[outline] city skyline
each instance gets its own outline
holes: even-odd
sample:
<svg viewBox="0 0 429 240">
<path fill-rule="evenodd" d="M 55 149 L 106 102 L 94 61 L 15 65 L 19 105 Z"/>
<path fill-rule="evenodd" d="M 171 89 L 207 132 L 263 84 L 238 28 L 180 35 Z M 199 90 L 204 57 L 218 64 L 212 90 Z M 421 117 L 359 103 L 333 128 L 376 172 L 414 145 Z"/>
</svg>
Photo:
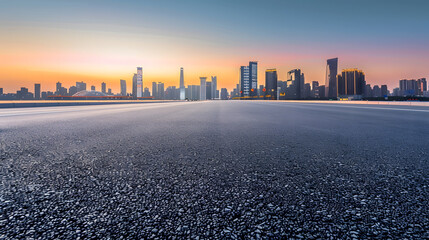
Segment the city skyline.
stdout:
<svg viewBox="0 0 429 240">
<path fill-rule="evenodd" d="M 379 1 L 375 4 L 365 0 L 351 9 L 349 4 L 336 1 L 327 4 L 315 2 L 305 4 L 295 1 L 272 1 L 268 3 L 248 2 L 245 7 L 248 11 L 242 11 L 236 16 L 235 9 L 243 5 L 238 2 L 231 3 L 227 2 L 205 3 L 186 1 L 179 4 L 172 1 L 164 1 L 143 3 L 128 1 L 120 5 L 110 2 L 91 2 L 75 1 L 71 3 L 48 1 L 16 1 L 7 3 L 0 11 L 0 30 L 4 37 L 0 39 L 2 50 L 0 54 L 0 84 L 6 92 L 14 92 L 22 86 L 30 87 L 35 81 L 45 86 L 53 86 L 58 80 L 68 86 L 77 81 L 84 81 L 90 86 L 105 82 L 117 93 L 120 88 L 118 79 L 132 80 L 131 66 L 142 66 L 144 70 L 143 88 L 150 87 L 150 82 L 162 82 L 170 86 L 178 86 L 177 77 L 180 66 L 187 69 L 186 82 L 198 85 L 200 76 L 219 76 L 218 87 L 232 89 L 239 79 L 239 66 L 250 60 L 258 60 L 258 79 L 264 79 L 264 69 L 277 68 L 279 80 L 286 80 L 287 73 L 292 69 L 300 69 L 306 73 L 306 84 L 313 81 L 324 82 L 326 59 L 338 57 L 340 61 L 338 70 L 353 68 L 364 69 L 368 83 L 375 85 L 387 84 L 390 89 L 397 87 L 399 79 L 415 79 L 428 77 L 429 50 L 424 41 L 429 35 L 425 27 L 428 23 L 423 10 L 428 3 L 421 1 L 412 1 L 419 4 L 404 4 L 400 1 Z M 340 23 L 335 20 L 343 16 L 346 9 L 357 17 L 343 18 Z M 140 17 L 132 17 L 134 11 L 141 11 Z M 253 26 L 243 24 L 251 19 Z M 220 12 L 224 17 L 218 18 Z M 270 13 L 283 13 L 275 15 Z"/>
</svg>

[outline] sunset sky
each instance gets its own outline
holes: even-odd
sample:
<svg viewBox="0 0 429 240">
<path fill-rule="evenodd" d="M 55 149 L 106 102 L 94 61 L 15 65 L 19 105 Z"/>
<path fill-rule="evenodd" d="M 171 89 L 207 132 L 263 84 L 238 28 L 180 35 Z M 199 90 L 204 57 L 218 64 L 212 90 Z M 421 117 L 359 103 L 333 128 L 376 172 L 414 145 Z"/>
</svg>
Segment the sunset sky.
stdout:
<svg viewBox="0 0 429 240">
<path fill-rule="evenodd" d="M 55 90 L 55 82 L 60 81 L 66 88 L 78 81 L 84 81 L 100 90 L 100 86 L 103 81 L 115 92 L 119 92 L 119 79 L 128 80 L 128 92 L 131 92 L 131 80 L 137 66 L 142 66 L 144 87 L 150 87 L 152 81 L 162 81 L 167 86 L 173 85 L 178 86 L 180 66 L 185 68 L 185 84 L 199 84 L 198 76 L 218 75 L 218 88 L 227 87 L 229 91 L 239 82 L 239 67 L 254 59 L 259 62 L 258 85 L 265 83 L 265 68 L 277 68 L 280 80 L 284 80 L 288 70 L 299 68 L 304 72 L 307 82 L 318 81 L 324 84 L 326 58 L 339 57 L 339 68 L 359 68 L 365 72 L 367 83 L 374 85 L 387 84 L 390 90 L 397 86 L 400 79 L 429 78 L 429 0 L 354 1 L 350 0 L 240 1 L 236 0 L 198 1 L 183 0 L 123 1 L 97 0 L 85 1 L 37 0 L 0 1 L 0 86 L 7 92 L 15 92 L 22 86 L 28 87 L 30 91 L 34 91 L 34 83 L 42 83 L 42 91 Z"/>
</svg>

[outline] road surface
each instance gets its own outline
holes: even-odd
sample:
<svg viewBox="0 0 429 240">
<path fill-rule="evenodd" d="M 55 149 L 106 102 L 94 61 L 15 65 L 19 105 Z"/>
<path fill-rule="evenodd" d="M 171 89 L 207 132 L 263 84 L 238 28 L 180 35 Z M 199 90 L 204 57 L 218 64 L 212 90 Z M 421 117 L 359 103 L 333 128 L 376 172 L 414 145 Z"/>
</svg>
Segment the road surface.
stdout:
<svg viewBox="0 0 429 240">
<path fill-rule="evenodd" d="M 429 237 L 428 201 L 429 169 L 429 107 L 373 106 L 251 101 L 209 101 L 119 105 L 0 109 L 0 239 L 33 238 L 153 238 L 198 238 L 202 239 L 225 238 L 295 238 L 310 239 L 397 238 L 420 239 Z"/>
</svg>

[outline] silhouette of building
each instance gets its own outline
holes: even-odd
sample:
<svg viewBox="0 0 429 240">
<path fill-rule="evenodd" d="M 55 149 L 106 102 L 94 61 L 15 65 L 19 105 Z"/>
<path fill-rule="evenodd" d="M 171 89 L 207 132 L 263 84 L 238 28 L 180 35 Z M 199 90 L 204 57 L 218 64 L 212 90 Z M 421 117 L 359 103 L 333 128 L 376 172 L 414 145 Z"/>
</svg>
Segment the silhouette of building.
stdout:
<svg viewBox="0 0 429 240">
<path fill-rule="evenodd" d="M 77 87 L 75 86 L 70 86 L 69 89 L 69 95 L 71 96 L 77 93 Z"/>
<path fill-rule="evenodd" d="M 158 81 L 157 88 L 157 97 L 158 99 L 163 100 L 165 99 L 164 84 L 165 83 L 159 82 Z"/>
<path fill-rule="evenodd" d="M 41 97 L 41 85 L 36 83 L 34 87 L 34 99 L 39 100 Z"/>
<path fill-rule="evenodd" d="M 91 86 L 91 91 L 95 91 L 96 89 L 94 85 Z"/>
<path fill-rule="evenodd" d="M 106 83 L 104 82 L 102 82 L 101 87 L 102 93 L 106 93 Z"/>
<path fill-rule="evenodd" d="M 206 84 L 206 99 L 208 100 L 212 99 L 212 82 L 207 81 Z"/>
<path fill-rule="evenodd" d="M 82 80 L 82 82 L 76 82 L 77 93 L 78 92 L 86 90 L 86 82 L 85 84 Z"/>
<path fill-rule="evenodd" d="M 265 72 L 265 84 L 266 88 L 265 95 L 265 99 L 273 100 L 277 100 L 277 78 L 278 78 L 276 69 L 267 69 Z"/>
<path fill-rule="evenodd" d="M 312 84 L 311 97 L 314 98 L 318 98 L 320 97 L 319 92 L 319 82 L 317 81 L 313 81 Z"/>
<path fill-rule="evenodd" d="M 185 100 L 186 96 L 185 88 L 184 79 L 184 70 L 182 66 L 180 69 L 180 100 Z"/>
<path fill-rule="evenodd" d="M 426 78 L 421 78 L 417 80 L 417 89 L 418 93 L 417 94 L 421 96 L 423 95 L 423 93 L 427 91 L 427 83 Z"/>
<path fill-rule="evenodd" d="M 363 96 L 365 89 L 366 83 L 365 79 L 365 75 L 362 70 L 354 69 L 345 69 L 342 71 L 342 75 L 338 75 L 337 78 L 337 91 L 336 95 L 339 97 L 340 96 Z M 332 98 L 332 96 L 329 97 Z"/>
<path fill-rule="evenodd" d="M 221 94 L 220 92 L 221 97 L 220 95 L 221 100 L 227 100 L 228 98 L 228 92 L 226 88 L 221 88 Z"/>
<path fill-rule="evenodd" d="M 327 62 L 326 70 L 325 87 L 325 96 L 329 98 L 336 98 L 337 96 L 337 88 L 336 83 L 337 83 L 338 63 L 338 58 L 334 58 L 332 59 L 328 59 Z"/>
<path fill-rule="evenodd" d="M 3 95 L 3 88 L 0 88 L 0 95 Z"/>
<path fill-rule="evenodd" d="M 137 97 L 137 74 L 135 73 L 133 74 L 132 85 L 132 95 L 135 100 Z"/>
<path fill-rule="evenodd" d="M 158 99 L 157 92 L 158 88 L 157 90 L 157 84 L 156 82 L 152 82 L 152 95 L 153 99 Z"/>
<path fill-rule="evenodd" d="M 124 80 L 120 80 L 120 86 L 121 92 L 121 96 L 127 96 L 126 83 L 126 81 Z"/>
<path fill-rule="evenodd" d="M 204 100 L 208 99 L 206 97 L 206 79 L 208 78 L 204 77 L 200 77 L 200 100 L 204 101 Z"/>
<path fill-rule="evenodd" d="M 304 94 L 304 74 L 300 72 L 302 71 L 299 69 L 296 69 L 289 71 L 287 75 L 287 86 L 285 94 L 285 99 L 301 99 Z"/>
<path fill-rule="evenodd" d="M 150 97 L 150 93 L 149 88 L 146 87 L 144 88 L 143 97 Z"/>
<path fill-rule="evenodd" d="M 188 88 L 186 90 L 186 98 L 190 100 L 199 100 L 200 98 L 200 85 L 188 85 Z"/>
<path fill-rule="evenodd" d="M 211 81 L 212 79 L 211 86 L 211 99 L 215 99 L 220 97 L 216 95 L 218 95 L 217 92 L 217 76 L 211 76 Z"/>
<path fill-rule="evenodd" d="M 387 85 L 381 85 L 381 96 L 384 97 L 389 95 L 388 92 L 388 90 Z"/>
<path fill-rule="evenodd" d="M 400 95 L 407 96 L 413 96 L 417 95 L 419 91 L 417 81 L 413 79 L 412 80 L 408 80 L 404 79 L 399 81 Z"/>
</svg>

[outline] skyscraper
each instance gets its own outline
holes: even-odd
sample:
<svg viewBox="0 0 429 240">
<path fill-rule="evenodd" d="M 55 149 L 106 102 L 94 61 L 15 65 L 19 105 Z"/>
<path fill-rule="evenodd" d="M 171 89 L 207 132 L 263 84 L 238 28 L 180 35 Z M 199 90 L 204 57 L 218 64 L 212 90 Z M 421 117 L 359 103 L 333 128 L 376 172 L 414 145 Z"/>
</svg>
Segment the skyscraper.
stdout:
<svg viewBox="0 0 429 240">
<path fill-rule="evenodd" d="M 126 81 L 124 80 L 120 80 L 121 96 L 125 96 L 127 95 L 126 86 Z"/>
<path fill-rule="evenodd" d="M 266 91 L 265 93 L 266 99 L 273 100 L 277 100 L 277 82 L 278 78 L 276 69 L 267 69 L 265 73 L 265 85 Z"/>
<path fill-rule="evenodd" d="M 206 101 L 206 79 L 208 78 L 204 77 L 200 77 L 200 100 L 204 101 L 205 99 Z"/>
<path fill-rule="evenodd" d="M 249 61 L 249 66 L 241 66 L 240 69 L 240 97 L 244 97 L 255 96 L 257 95 L 257 62 L 251 61 L 250 63 Z"/>
<path fill-rule="evenodd" d="M 34 98 L 38 100 L 41 98 L 41 85 L 39 84 L 35 84 L 34 91 Z"/>
<path fill-rule="evenodd" d="M 157 99 L 158 98 L 157 95 L 157 84 L 156 82 L 152 82 L 152 95 L 153 99 Z"/>
<path fill-rule="evenodd" d="M 250 87 L 251 87 L 250 92 L 250 96 L 257 96 L 257 62 L 253 61 L 249 62 L 249 69 Z"/>
<path fill-rule="evenodd" d="M 78 92 L 86 90 L 86 82 L 85 84 L 82 80 L 82 82 L 76 82 L 77 93 Z"/>
<path fill-rule="evenodd" d="M 95 91 L 96 89 L 94 85 L 91 86 L 91 91 Z"/>
<path fill-rule="evenodd" d="M 227 100 L 228 98 L 228 92 L 226 88 L 221 88 L 221 97 L 220 95 L 221 100 Z"/>
<path fill-rule="evenodd" d="M 165 99 L 164 83 L 160 82 L 158 82 L 157 87 L 157 98 L 162 100 Z"/>
<path fill-rule="evenodd" d="M 61 95 L 61 90 L 62 86 L 61 82 L 57 82 L 56 85 L 56 90 L 55 94 L 57 95 Z"/>
<path fill-rule="evenodd" d="M 285 98 L 288 99 L 301 99 L 304 95 L 304 74 L 300 72 L 302 71 L 299 69 L 296 69 L 289 71 L 287 75 L 287 87 L 285 93 Z"/>
<path fill-rule="evenodd" d="M 218 98 L 217 93 L 217 76 L 211 76 L 212 83 L 211 84 L 211 98 L 214 99 Z"/>
<path fill-rule="evenodd" d="M 366 83 L 365 80 L 365 76 L 363 72 L 363 71 L 356 69 L 345 69 L 342 71 L 342 75 L 338 75 L 337 78 L 338 83 L 337 84 L 337 91 L 336 95 L 338 96 L 347 95 L 351 96 L 356 95 L 363 95 L 365 90 Z"/>
<path fill-rule="evenodd" d="M 137 67 L 137 97 L 143 97 L 143 86 L 142 67 Z"/>
<path fill-rule="evenodd" d="M 102 92 L 105 93 L 106 93 L 106 83 L 104 82 L 102 82 L 101 87 Z"/>
<path fill-rule="evenodd" d="M 135 100 L 137 97 L 137 75 L 138 74 L 134 73 L 132 83 L 132 95 Z"/>
<path fill-rule="evenodd" d="M 327 61 L 326 72 L 325 85 L 326 97 L 331 98 L 336 98 L 337 92 L 337 85 L 336 87 L 338 68 L 338 58 L 334 58 L 332 59 L 328 59 Z"/>
<path fill-rule="evenodd" d="M 209 100 L 213 98 L 212 95 L 212 82 L 207 81 L 206 84 L 206 99 Z"/>
<path fill-rule="evenodd" d="M 185 92 L 184 77 L 184 71 L 182 66 L 180 69 L 180 100 L 185 100 Z"/>
<path fill-rule="evenodd" d="M 427 83 L 426 78 L 421 78 L 417 80 L 417 87 L 418 95 L 422 95 L 424 94 L 422 93 L 427 91 Z"/>
</svg>

